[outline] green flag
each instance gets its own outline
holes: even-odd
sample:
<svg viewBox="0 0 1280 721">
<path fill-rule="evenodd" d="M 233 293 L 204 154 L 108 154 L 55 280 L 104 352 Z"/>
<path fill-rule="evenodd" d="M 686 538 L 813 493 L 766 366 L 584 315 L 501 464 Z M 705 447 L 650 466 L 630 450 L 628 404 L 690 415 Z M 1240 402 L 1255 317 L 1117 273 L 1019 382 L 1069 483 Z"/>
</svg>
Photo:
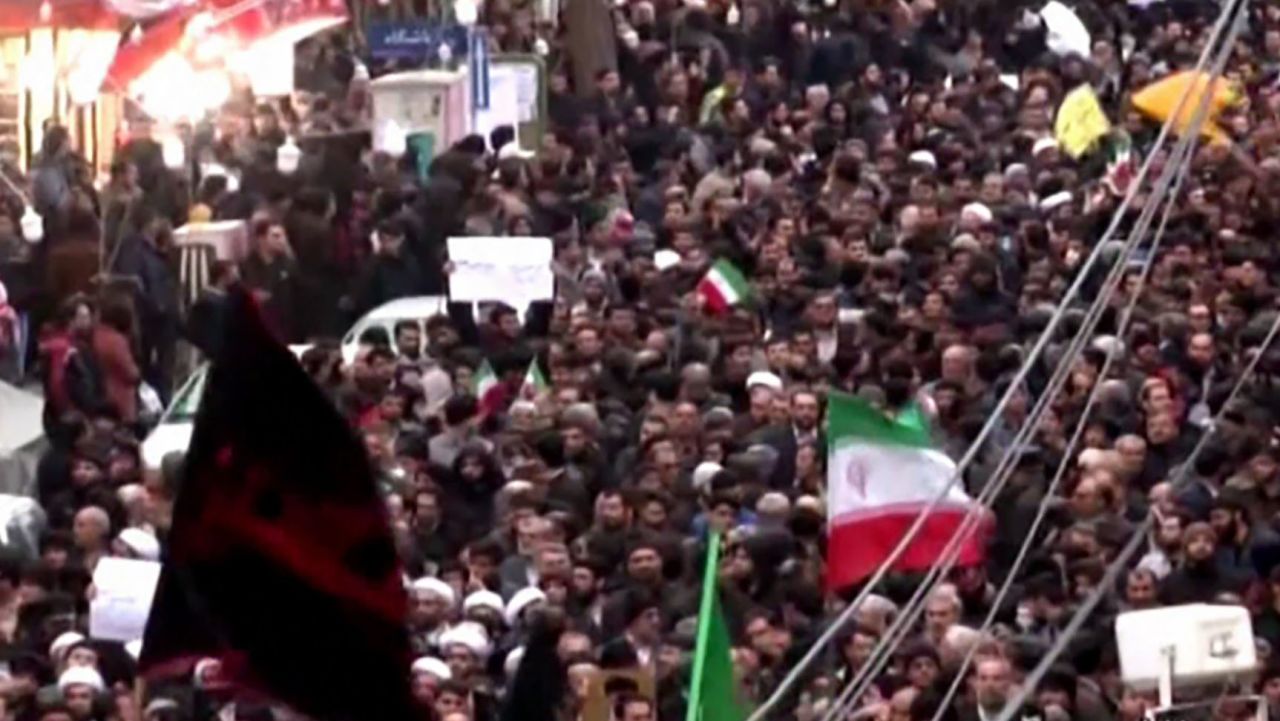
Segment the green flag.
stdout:
<svg viewBox="0 0 1280 721">
<path fill-rule="evenodd" d="M 720 550 L 720 536 L 713 531 L 710 537 L 699 612 L 699 621 L 686 721 L 742 721 L 749 715 L 740 702 L 731 655 L 732 645 L 728 628 L 721 606 L 718 590 L 718 573 Z"/>
</svg>

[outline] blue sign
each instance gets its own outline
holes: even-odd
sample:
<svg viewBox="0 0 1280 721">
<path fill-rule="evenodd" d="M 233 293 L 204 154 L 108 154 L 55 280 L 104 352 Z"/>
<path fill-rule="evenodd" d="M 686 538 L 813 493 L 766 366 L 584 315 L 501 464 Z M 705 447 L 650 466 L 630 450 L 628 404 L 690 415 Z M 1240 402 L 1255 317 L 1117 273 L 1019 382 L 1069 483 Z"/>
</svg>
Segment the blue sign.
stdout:
<svg viewBox="0 0 1280 721">
<path fill-rule="evenodd" d="M 369 24 L 366 35 L 370 57 L 375 60 L 402 60 L 415 61 L 434 60 L 440 57 L 440 45 L 448 45 L 452 57 L 459 58 L 467 56 L 469 48 L 468 30 L 462 25 L 447 25 L 419 22 L 378 22 Z"/>
<path fill-rule="evenodd" d="M 475 28 L 470 35 L 470 45 L 468 73 L 470 78 L 473 110 L 488 110 L 490 105 L 490 62 L 486 34 L 484 28 Z"/>
</svg>

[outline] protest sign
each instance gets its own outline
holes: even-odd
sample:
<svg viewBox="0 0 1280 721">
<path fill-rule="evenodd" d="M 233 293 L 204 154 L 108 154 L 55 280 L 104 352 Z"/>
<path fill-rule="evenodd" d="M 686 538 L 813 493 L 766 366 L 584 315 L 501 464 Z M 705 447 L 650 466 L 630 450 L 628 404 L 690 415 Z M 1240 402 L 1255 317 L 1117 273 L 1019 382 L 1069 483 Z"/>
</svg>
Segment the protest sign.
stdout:
<svg viewBox="0 0 1280 721">
<path fill-rule="evenodd" d="M 100 560 L 95 569 L 93 578 L 94 594 L 90 604 L 90 637 L 97 639 L 129 642 L 143 637 L 161 567 L 158 562 L 107 557 Z"/>
<path fill-rule="evenodd" d="M 1063 150 L 1072 157 L 1078 159 L 1092 148 L 1096 143 L 1110 132 L 1111 124 L 1104 112 L 1092 87 L 1086 84 L 1076 88 L 1065 97 L 1059 108 L 1055 124 L 1055 135 Z"/>
<path fill-rule="evenodd" d="M 553 254 L 551 239 L 542 237 L 455 237 L 448 240 L 449 257 L 454 269 L 450 276 L 450 300 L 456 302 L 476 302 L 499 301 L 520 309 L 535 301 L 550 300 L 554 297 L 555 281 L 551 265 Z"/>
</svg>

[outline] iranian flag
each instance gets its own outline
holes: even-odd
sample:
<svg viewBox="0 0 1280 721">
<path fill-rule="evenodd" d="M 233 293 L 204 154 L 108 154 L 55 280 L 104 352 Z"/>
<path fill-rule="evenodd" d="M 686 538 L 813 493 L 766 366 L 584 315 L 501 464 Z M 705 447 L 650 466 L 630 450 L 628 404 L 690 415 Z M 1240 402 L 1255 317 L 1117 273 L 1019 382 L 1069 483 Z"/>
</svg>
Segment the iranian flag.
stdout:
<svg viewBox="0 0 1280 721">
<path fill-rule="evenodd" d="M 707 310 L 719 313 L 744 301 L 750 294 L 750 284 L 738 268 L 725 259 L 718 259 L 697 285 L 697 292 L 705 298 Z"/>
<path fill-rule="evenodd" d="M 488 361 L 484 360 L 474 375 L 472 385 L 472 393 L 476 397 L 482 415 L 489 415 L 500 409 L 502 392 L 496 374 Z"/>
<path fill-rule="evenodd" d="M 549 384 L 542 372 L 535 357 L 530 363 L 523 380 L 520 390 L 520 397 L 526 399 L 533 399 L 539 397 L 544 394 L 549 390 Z"/>
<path fill-rule="evenodd" d="M 946 487 L 956 472 L 956 465 L 948 456 L 932 447 L 928 426 L 918 408 L 912 405 L 895 418 L 888 417 L 860 399 L 842 394 L 831 394 L 828 411 L 828 587 L 835 589 L 858 583 L 874 573 L 887 558 L 931 501 Z M 895 570 L 923 570 L 937 564 L 945 547 L 958 531 L 972 502 L 959 483 L 950 488 L 895 564 Z M 984 555 L 984 536 L 988 523 L 986 517 L 979 523 L 971 521 L 957 562 L 961 565 L 980 564 Z"/>
<path fill-rule="evenodd" d="M 1126 195 L 1138 171 L 1138 163 L 1133 151 L 1131 139 L 1121 130 L 1113 134 L 1108 150 L 1108 159 L 1103 181 L 1108 190 L 1116 197 L 1122 197 Z"/>
</svg>

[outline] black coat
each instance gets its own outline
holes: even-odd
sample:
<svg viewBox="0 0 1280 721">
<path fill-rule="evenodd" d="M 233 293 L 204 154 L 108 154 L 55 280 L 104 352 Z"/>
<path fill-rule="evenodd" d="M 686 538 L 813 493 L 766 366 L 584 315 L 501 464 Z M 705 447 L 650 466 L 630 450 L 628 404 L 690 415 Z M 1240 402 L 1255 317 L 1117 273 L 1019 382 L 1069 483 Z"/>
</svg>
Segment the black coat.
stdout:
<svg viewBox="0 0 1280 721">
<path fill-rule="evenodd" d="M 423 286 L 422 276 L 418 264 L 413 257 L 402 252 L 396 256 L 381 254 L 376 255 L 371 261 L 359 282 L 355 300 L 357 314 L 362 314 L 392 300 L 414 296 L 420 293 Z"/>
</svg>

